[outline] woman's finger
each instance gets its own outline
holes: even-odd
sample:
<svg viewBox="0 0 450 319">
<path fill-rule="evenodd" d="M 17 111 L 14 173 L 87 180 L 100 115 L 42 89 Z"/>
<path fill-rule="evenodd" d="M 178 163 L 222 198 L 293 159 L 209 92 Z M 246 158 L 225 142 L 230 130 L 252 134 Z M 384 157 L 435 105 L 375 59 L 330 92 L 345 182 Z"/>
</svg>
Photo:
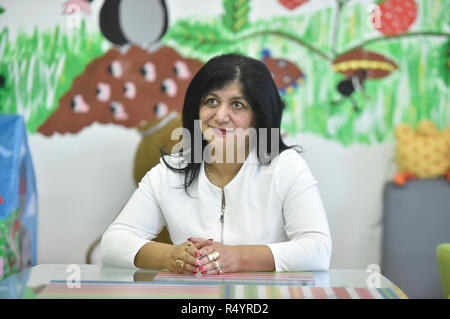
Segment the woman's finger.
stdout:
<svg viewBox="0 0 450 319">
<path fill-rule="evenodd" d="M 187 269 L 187 271 L 191 273 L 196 273 L 196 267 L 202 264 L 197 257 L 195 257 L 196 254 L 199 255 L 197 248 L 195 248 L 193 244 L 189 242 L 185 242 L 177 246 L 173 262 L 174 266 L 181 269 L 177 269 L 177 272 L 183 271 Z"/>
<path fill-rule="evenodd" d="M 215 247 L 211 246 L 204 246 L 200 251 L 200 257 L 199 261 L 204 265 L 208 264 L 214 261 L 215 260 L 209 259 L 212 258 L 218 259 L 220 256 L 220 252 L 215 249 Z M 218 253 L 218 256 L 207 256 L 210 255 L 215 252 Z"/>
<path fill-rule="evenodd" d="M 202 248 L 207 245 L 210 245 L 214 243 L 212 239 L 207 239 L 209 240 L 204 240 L 200 242 L 196 243 L 195 242 L 195 247 L 200 250 Z"/>
<path fill-rule="evenodd" d="M 198 271 L 197 267 L 187 262 L 181 258 L 177 259 L 178 260 L 182 260 L 183 262 L 183 263 L 175 261 L 174 266 L 174 267 L 178 273 L 194 274 L 198 272 Z"/>
<path fill-rule="evenodd" d="M 190 264 L 186 263 L 185 262 L 183 270 L 185 272 L 183 273 L 192 274 L 196 274 L 198 271 L 198 269 Z"/>
<path fill-rule="evenodd" d="M 192 243 L 190 242 L 188 242 L 184 248 L 185 251 L 192 256 L 196 258 L 199 257 L 200 254 L 197 247 Z"/>
<path fill-rule="evenodd" d="M 218 269 L 220 268 L 223 274 L 224 271 L 223 266 L 223 265 L 220 259 L 217 260 L 212 262 L 211 262 L 204 266 L 203 265 L 203 270 L 202 274 L 219 274 Z M 218 266 L 219 264 L 219 268 Z"/>
<path fill-rule="evenodd" d="M 187 263 L 195 267 L 196 267 L 202 264 L 198 258 L 194 257 L 187 252 L 184 252 L 181 257 L 180 259 L 184 260 Z"/>
<path fill-rule="evenodd" d="M 215 249 L 214 245 L 210 244 L 209 245 L 205 245 L 205 246 L 199 249 L 199 252 L 200 256 L 206 256 L 210 253 L 214 252 L 215 250 Z"/>
<path fill-rule="evenodd" d="M 195 243 L 201 242 L 206 240 L 208 239 L 200 238 L 188 238 L 188 241 L 194 244 L 197 244 Z"/>
</svg>

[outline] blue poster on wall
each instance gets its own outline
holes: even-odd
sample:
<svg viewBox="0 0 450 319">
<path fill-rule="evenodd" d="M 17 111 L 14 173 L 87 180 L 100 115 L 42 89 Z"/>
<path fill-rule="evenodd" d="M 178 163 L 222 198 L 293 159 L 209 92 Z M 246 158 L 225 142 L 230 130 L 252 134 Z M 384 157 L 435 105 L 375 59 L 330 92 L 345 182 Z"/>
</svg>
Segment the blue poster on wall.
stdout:
<svg viewBox="0 0 450 319">
<path fill-rule="evenodd" d="M 34 169 L 28 144 L 26 127 L 22 116 L 14 115 L 0 115 L 0 279 L 36 264 L 37 218 L 37 195 Z"/>
</svg>

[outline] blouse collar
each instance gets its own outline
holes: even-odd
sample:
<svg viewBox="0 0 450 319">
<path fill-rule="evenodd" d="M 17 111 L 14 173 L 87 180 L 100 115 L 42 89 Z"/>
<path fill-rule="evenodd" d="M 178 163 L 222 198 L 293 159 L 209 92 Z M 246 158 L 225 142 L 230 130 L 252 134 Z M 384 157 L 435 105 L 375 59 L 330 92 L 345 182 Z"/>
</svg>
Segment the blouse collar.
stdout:
<svg viewBox="0 0 450 319">
<path fill-rule="evenodd" d="M 250 147 L 249 152 L 245 160 L 237 173 L 233 178 L 228 184 L 224 186 L 224 191 L 227 192 L 232 188 L 233 188 L 233 185 L 239 183 L 249 166 L 249 165 L 253 165 L 259 163 L 257 162 L 258 160 L 256 154 L 256 148 L 254 147 Z M 206 183 L 209 187 L 219 191 L 222 191 L 222 189 L 211 182 L 206 175 L 205 170 L 205 165 L 204 167 L 205 162 L 203 160 L 201 167 L 201 177 Z"/>
</svg>

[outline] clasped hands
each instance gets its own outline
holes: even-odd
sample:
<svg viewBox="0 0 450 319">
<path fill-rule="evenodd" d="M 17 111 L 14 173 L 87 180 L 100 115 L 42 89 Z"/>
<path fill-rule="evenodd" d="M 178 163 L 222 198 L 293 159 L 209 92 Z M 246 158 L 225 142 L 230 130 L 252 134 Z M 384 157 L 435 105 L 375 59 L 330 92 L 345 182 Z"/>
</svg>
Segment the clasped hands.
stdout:
<svg viewBox="0 0 450 319">
<path fill-rule="evenodd" d="M 222 244 L 211 239 L 195 238 L 189 238 L 186 242 L 174 246 L 170 260 L 169 270 L 180 273 L 191 274 L 220 274 L 224 273 L 237 272 L 239 268 L 239 253 L 236 247 Z"/>
</svg>

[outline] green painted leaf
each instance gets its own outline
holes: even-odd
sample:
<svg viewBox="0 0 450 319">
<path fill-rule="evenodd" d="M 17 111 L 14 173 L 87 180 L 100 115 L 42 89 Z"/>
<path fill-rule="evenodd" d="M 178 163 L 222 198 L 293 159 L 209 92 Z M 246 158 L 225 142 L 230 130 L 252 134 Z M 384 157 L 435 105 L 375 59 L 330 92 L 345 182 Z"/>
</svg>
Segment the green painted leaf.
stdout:
<svg viewBox="0 0 450 319">
<path fill-rule="evenodd" d="M 245 29 L 249 25 L 248 16 L 250 9 L 249 4 L 250 0 L 224 0 L 223 4 L 224 6 L 225 12 L 222 18 L 223 20 L 223 25 L 231 32 L 236 33 L 241 31 Z"/>
</svg>

